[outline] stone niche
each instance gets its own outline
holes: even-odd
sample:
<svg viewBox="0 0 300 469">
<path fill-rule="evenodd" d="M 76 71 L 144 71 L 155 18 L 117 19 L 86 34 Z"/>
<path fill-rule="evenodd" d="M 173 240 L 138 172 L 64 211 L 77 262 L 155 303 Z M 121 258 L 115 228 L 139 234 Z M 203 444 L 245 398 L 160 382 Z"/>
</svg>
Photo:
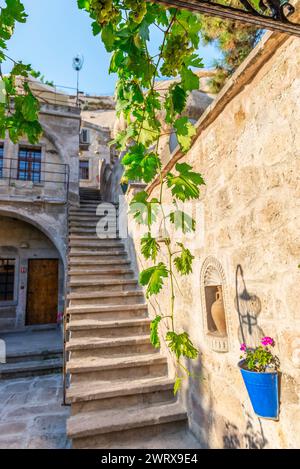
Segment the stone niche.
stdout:
<svg viewBox="0 0 300 469">
<path fill-rule="evenodd" d="M 201 274 L 202 315 L 203 319 L 205 336 L 208 343 L 211 349 L 217 352 L 228 352 L 229 348 L 228 341 L 228 327 L 226 315 L 227 305 L 227 295 L 225 277 L 223 269 L 219 261 L 213 257 L 209 257 L 205 261 L 202 267 Z"/>
</svg>

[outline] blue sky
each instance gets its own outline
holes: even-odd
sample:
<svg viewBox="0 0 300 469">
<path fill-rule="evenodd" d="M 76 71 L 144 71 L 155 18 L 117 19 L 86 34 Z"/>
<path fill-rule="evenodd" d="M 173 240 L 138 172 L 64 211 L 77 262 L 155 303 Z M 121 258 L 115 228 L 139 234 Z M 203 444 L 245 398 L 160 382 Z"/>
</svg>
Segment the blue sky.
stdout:
<svg viewBox="0 0 300 469">
<path fill-rule="evenodd" d="M 23 0 L 28 16 L 27 24 L 18 24 L 15 34 L 8 46 L 8 53 L 13 59 L 22 61 L 31 64 L 33 68 L 42 72 L 48 80 L 52 80 L 56 85 L 76 87 L 76 75 L 72 68 L 72 58 L 78 53 L 83 54 L 85 59 L 84 67 L 81 73 L 80 88 L 84 92 L 92 94 L 113 94 L 116 77 L 108 75 L 109 55 L 105 50 L 99 37 L 93 37 L 90 26 L 90 19 L 86 13 L 78 9 L 76 0 Z M 200 54 L 203 58 L 206 69 L 212 67 L 213 59 L 219 56 L 218 50 L 211 46 L 200 48 Z M 159 41 L 159 30 L 153 37 L 153 48 Z M 4 72 L 9 71 L 10 63 L 4 65 Z"/>
</svg>

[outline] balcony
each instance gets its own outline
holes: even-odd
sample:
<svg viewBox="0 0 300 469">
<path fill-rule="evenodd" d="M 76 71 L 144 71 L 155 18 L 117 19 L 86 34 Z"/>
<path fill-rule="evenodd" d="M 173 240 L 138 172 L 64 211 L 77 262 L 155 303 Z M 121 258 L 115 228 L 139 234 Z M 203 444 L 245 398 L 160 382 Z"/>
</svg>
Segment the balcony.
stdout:
<svg viewBox="0 0 300 469">
<path fill-rule="evenodd" d="M 67 203 L 68 198 L 70 174 L 69 165 L 60 163 L 46 162 L 38 158 L 30 158 L 24 159 L 20 158 L 8 158 L 0 159 L 0 201 L 25 201 L 61 203 Z"/>
</svg>

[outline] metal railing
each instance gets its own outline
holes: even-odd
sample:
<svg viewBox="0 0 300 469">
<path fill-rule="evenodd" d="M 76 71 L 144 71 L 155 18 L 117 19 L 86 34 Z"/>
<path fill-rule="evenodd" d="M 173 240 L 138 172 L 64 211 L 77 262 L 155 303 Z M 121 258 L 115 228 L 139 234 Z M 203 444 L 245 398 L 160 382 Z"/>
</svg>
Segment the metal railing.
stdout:
<svg viewBox="0 0 300 469">
<path fill-rule="evenodd" d="M 58 188 L 58 193 L 62 192 L 67 203 L 68 199 L 70 173 L 70 169 L 68 164 L 43 161 L 42 159 L 32 158 L 25 159 L 21 158 L 6 158 L 0 159 L 0 181 L 7 181 L 9 186 L 14 186 L 18 183 L 31 183 L 33 186 L 42 187 L 46 190 L 52 186 L 52 189 Z"/>
</svg>

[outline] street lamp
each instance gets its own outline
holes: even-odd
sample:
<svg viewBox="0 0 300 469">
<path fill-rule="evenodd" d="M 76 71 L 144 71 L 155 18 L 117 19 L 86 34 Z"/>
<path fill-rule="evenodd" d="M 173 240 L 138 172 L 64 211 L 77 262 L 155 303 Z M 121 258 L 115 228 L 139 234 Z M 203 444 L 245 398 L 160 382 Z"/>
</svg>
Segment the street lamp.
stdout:
<svg viewBox="0 0 300 469">
<path fill-rule="evenodd" d="M 79 103 L 79 72 L 80 72 L 82 68 L 84 63 L 84 59 L 83 55 L 79 54 L 73 58 L 73 68 L 77 73 L 77 97 L 76 104 L 78 107 Z"/>
</svg>

